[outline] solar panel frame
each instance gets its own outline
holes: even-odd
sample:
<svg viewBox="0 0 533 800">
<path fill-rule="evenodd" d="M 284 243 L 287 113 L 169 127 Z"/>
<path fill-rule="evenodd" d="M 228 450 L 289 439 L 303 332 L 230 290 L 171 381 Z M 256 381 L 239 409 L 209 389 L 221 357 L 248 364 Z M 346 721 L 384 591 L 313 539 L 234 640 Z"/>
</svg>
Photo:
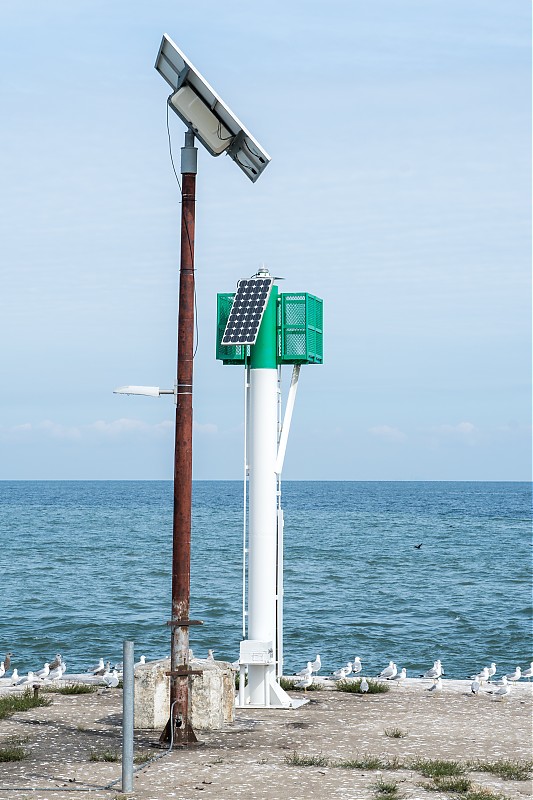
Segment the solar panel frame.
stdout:
<svg viewBox="0 0 533 800">
<path fill-rule="evenodd" d="M 252 345 L 256 342 L 263 315 L 269 300 L 274 278 L 268 277 L 256 277 L 239 281 L 222 339 L 221 344 L 225 346 L 237 346 Z"/>
</svg>

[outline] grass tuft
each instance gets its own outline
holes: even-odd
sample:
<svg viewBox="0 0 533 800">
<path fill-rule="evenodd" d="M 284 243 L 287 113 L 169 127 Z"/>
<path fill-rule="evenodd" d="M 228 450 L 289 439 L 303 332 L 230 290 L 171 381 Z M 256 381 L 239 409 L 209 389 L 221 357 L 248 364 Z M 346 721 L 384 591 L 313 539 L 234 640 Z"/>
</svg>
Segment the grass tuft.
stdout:
<svg viewBox="0 0 533 800">
<path fill-rule="evenodd" d="M 108 750 L 91 751 L 90 756 L 90 762 L 117 762 L 121 760 L 121 753 L 117 750 L 112 750 L 108 749 Z"/>
<path fill-rule="evenodd" d="M 361 679 L 349 680 L 345 679 L 337 682 L 336 687 L 337 690 L 342 692 L 362 694 L 360 687 L 361 685 Z M 368 686 L 368 694 L 386 693 L 390 691 L 390 685 L 387 683 L 378 682 L 373 680 L 367 680 Z"/>
<path fill-rule="evenodd" d="M 239 690 L 240 680 L 240 673 L 236 671 L 235 678 L 235 689 Z M 245 686 L 249 685 L 248 684 L 248 676 L 249 675 L 245 674 Z"/>
<path fill-rule="evenodd" d="M 301 756 L 294 752 L 293 754 L 285 758 L 285 763 L 292 766 L 302 766 L 306 767 L 311 766 L 318 766 L 325 767 L 329 765 L 329 761 L 326 757 L 321 755 L 309 756 Z"/>
<path fill-rule="evenodd" d="M 354 769 L 367 771 L 382 770 L 397 770 L 402 769 L 403 765 L 401 761 L 397 758 L 388 759 L 384 759 L 374 756 L 363 756 L 356 759 L 351 759 L 335 762 L 332 766 L 338 767 L 344 769 Z"/>
<path fill-rule="evenodd" d="M 5 740 L 0 747 L 0 762 L 13 762 L 20 761 L 27 757 L 29 754 L 22 745 L 29 740 L 29 737 L 20 737 L 12 736 Z"/>
<path fill-rule="evenodd" d="M 280 677 L 279 683 L 280 687 L 286 691 L 288 690 L 292 690 L 292 689 L 294 685 L 295 679 L 287 677 Z"/>
<path fill-rule="evenodd" d="M 507 759 L 501 759 L 491 762 L 480 761 L 474 762 L 469 762 L 469 766 L 472 770 L 496 774 L 504 780 L 513 780 L 524 781 L 530 779 L 533 768 L 533 762 L 529 761 L 522 761 Z"/>
<path fill-rule="evenodd" d="M 52 702 L 50 698 L 46 698 L 41 696 L 34 697 L 32 690 L 28 689 L 23 694 L 15 695 L 7 695 L 0 698 L 0 720 L 11 716 L 16 713 L 29 710 L 35 708 L 49 706 Z"/>
<path fill-rule="evenodd" d="M 441 776 L 439 777 L 434 777 L 432 784 L 423 784 L 424 789 L 428 791 L 449 792 L 463 795 L 472 789 L 472 781 L 467 776 Z"/>
<path fill-rule="evenodd" d="M 388 729 L 384 729 L 384 733 L 386 737 L 398 739 L 407 737 L 408 733 L 404 731 L 399 728 L 392 728 Z"/>
<path fill-rule="evenodd" d="M 453 761 L 434 759 L 416 759 L 411 762 L 411 768 L 420 773 L 425 777 L 436 778 L 451 776 L 457 776 L 464 775 L 466 771 L 466 765 Z"/>
<path fill-rule="evenodd" d="M 480 787 L 476 787 L 465 793 L 461 798 L 461 800 L 509 800 L 509 798 L 501 793 L 495 792 L 487 788 Z"/>
<path fill-rule="evenodd" d="M 63 695 L 79 695 L 90 694 L 95 693 L 98 689 L 98 687 L 94 685 L 84 684 L 73 684 L 65 686 L 58 688 L 52 688 L 47 691 Z"/>
<path fill-rule="evenodd" d="M 385 781 L 380 778 L 372 787 L 375 797 L 384 800 L 394 800 L 400 797 L 398 783 L 394 781 Z"/>
</svg>

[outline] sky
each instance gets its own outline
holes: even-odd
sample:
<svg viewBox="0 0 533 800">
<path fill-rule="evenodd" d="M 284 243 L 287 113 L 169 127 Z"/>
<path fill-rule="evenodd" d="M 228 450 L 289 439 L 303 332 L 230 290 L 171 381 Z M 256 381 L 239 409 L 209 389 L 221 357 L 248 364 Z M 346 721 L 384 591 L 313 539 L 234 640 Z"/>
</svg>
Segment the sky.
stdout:
<svg viewBox="0 0 533 800">
<path fill-rule="evenodd" d="M 197 189 L 196 267 L 198 323 L 194 400 L 194 478 L 235 480 L 242 477 L 243 372 L 215 360 L 216 292 L 234 292 L 237 280 L 253 275 L 261 264 L 285 279 L 281 291 L 307 291 L 324 299 L 324 364 L 303 367 L 282 477 L 297 480 L 529 480 L 531 463 L 530 312 L 531 220 L 530 8 L 521 0 L 299 0 L 231 8 L 206 0 L 188 4 L 111 0 L 23 0 L 2 4 L 0 32 L 0 278 L 0 480 L 93 479 L 172 479 L 173 470 L 173 400 L 113 395 L 113 388 L 129 383 L 173 387 L 176 370 L 176 324 L 179 270 L 180 193 L 170 163 L 166 124 L 167 85 L 153 67 L 163 32 L 167 32 L 273 158 L 255 185 L 225 155 L 215 159 L 200 147 Z M 172 144 L 178 164 L 185 128 L 171 113 Z M 283 369 L 286 393 L 291 368 Z"/>
</svg>

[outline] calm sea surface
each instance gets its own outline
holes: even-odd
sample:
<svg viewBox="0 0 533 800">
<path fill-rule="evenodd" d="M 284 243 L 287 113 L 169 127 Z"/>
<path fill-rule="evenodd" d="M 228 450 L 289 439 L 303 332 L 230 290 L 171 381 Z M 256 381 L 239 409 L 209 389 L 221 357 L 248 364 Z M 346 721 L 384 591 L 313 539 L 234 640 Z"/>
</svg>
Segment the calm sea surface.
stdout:
<svg viewBox="0 0 533 800">
<path fill-rule="evenodd" d="M 440 658 L 449 677 L 465 677 L 494 660 L 499 673 L 530 664 L 532 656 L 532 620 L 531 487 L 528 483 L 287 482 L 282 485 L 285 516 L 285 672 L 290 673 L 320 652 L 325 673 L 359 654 L 365 675 L 377 674 L 392 658 L 414 676 Z M 172 482 L 16 482 L 0 481 L 0 660 L 6 650 L 14 650 L 19 673 L 38 666 L 61 651 L 71 672 L 84 669 L 100 657 L 121 660 L 123 638 L 135 639 L 137 655 L 155 658 L 168 654 L 169 638 L 172 507 Z M 217 658 L 235 660 L 241 635 L 242 523 L 242 484 L 238 482 L 195 482 L 194 490 L 191 618 L 204 620 L 204 626 L 191 628 L 191 643 L 196 655 L 205 656 L 208 646 L 215 649 Z"/>
</svg>

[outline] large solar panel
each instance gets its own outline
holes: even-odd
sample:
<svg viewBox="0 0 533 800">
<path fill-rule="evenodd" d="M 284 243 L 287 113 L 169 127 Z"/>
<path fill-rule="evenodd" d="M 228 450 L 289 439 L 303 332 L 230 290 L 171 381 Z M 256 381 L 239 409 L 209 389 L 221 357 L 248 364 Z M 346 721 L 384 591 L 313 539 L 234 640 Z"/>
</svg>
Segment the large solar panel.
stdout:
<svg viewBox="0 0 533 800">
<path fill-rule="evenodd" d="M 254 278 L 239 281 L 222 340 L 222 345 L 251 345 L 255 344 L 262 319 L 271 291 L 273 279 L 269 278 Z"/>
</svg>

